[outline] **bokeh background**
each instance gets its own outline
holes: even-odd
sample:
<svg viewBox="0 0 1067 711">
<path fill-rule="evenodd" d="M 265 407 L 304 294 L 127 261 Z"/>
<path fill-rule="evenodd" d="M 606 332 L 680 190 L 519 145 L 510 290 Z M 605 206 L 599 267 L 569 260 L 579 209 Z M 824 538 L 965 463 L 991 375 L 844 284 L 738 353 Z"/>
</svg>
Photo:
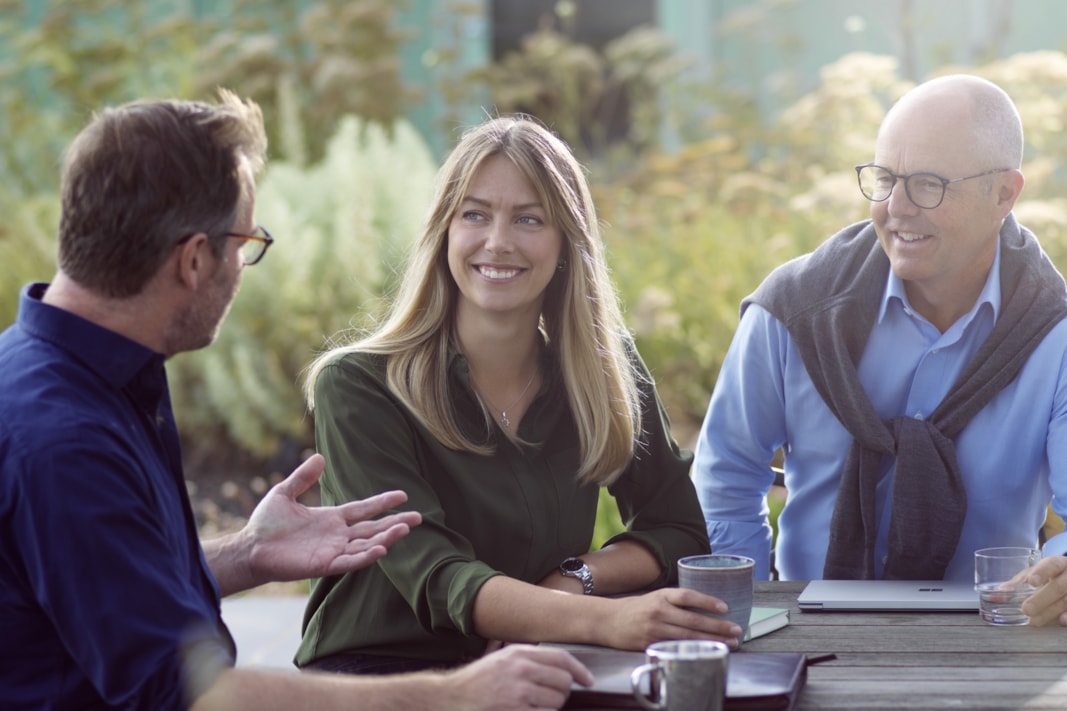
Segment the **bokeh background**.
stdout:
<svg viewBox="0 0 1067 711">
<path fill-rule="evenodd" d="M 279 238 L 266 260 L 245 273 L 241 293 L 214 347 L 174 358 L 169 368 L 197 519 L 205 536 L 237 527 L 267 487 L 293 468 L 312 448 L 311 421 L 300 395 L 301 372 L 318 351 L 349 329 L 365 327 L 382 313 L 407 247 L 421 228 L 435 169 L 462 129 L 488 115 L 521 111 L 536 115 L 566 139 L 587 167 L 604 228 L 608 258 L 638 345 L 654 374 L 681 444 L 691 447 L 736 322 L 738 304 L 772 268 L 868 213 L 856 187 L 853 165 L 870 160 L 877 124 L 889 104 L 917 81 L 958 70 L 994 79 L 1016 99 L 1026 130 L 1025 189 L 1016 211 L 1061 268 L 1067 267 L 1067 137 L 1067 38 L 1060 0 L 837 0 L 0 0 L 0 328 L 14 320 L 19 286 L 49 279 L 54 271 L 58 168 L 64 148 L 97 108 L 144 97 L 211 98 L 220 85 L 257 100 L 264 108 L 271 138 L 271 163 L 260 183 L 256 218 Z M 623 524 L 606 500 L 596 534 L 601 541 Z M 775 491 L 770 504 L 777 511 L 784 493 Z"/>
</svg>

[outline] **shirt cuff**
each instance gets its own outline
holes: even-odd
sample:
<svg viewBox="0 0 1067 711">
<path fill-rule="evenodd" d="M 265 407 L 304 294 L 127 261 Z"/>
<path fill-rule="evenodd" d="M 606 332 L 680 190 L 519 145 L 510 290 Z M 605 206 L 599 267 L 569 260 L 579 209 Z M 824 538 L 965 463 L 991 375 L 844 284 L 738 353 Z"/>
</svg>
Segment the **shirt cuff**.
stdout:
<svg viewBox="0 0 1067 711">
<path fill-rule="evenodd" d="M 1043 557 L 1049 557 L 1057 555 L 1063 555 L 1067 554 L 1067 532 L 1063 532 L 1049 539 L 1042 548 Z"/>
</svg>

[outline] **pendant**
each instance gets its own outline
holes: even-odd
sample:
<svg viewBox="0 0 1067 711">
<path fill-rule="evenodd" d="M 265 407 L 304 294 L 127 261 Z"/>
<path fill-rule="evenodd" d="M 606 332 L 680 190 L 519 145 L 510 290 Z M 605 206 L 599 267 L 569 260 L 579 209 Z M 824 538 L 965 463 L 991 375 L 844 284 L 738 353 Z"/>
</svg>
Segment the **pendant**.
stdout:
<svg viewBox="0 0 1067 711">
<path fill-rule="evenodd" d="M 502 426 L 505 428 L 510 428 L 510 419 L 505 411 L 501 411 L 501 417 L 500 421 Z"/>
</svg>

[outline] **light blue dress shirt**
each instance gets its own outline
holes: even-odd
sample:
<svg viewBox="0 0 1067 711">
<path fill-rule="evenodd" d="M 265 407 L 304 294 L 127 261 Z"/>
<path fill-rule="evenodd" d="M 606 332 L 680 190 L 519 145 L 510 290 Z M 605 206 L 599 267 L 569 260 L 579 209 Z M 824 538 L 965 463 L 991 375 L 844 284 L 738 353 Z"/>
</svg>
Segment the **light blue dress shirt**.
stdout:
<svg viewBox="0 0 1067 711">
<path fill-rule="evenodd" d="M 771 535 L 766 497 L 775 476 L 769 467 L 776 452 L 782 449 L 788 501 L 780 516 L 775 565 L 781 580 L 821 579 L 829 540 L 829 531 L 840 475 L 853 439 L 817 394 L 786 328 L 762 308 L 753 304 L 745 311 L 721 369 L 695 451 L 694 477 L 713 551 L 754 557 L 758 579 L 769 577 Z M 1034 546 L 1050 500 L 1059 516 L 1067 511 L 1067 320 L 1055 326 L 1031 355 L 1017 378 L 993 399 L 954 440 L 967 496 L 967 512 L 959 544 L 944 578 L 973 581 L 973 552 L 986 546 Z M 874 407 L 885 420 L 903 415 L 922 418 L 934 410 L 993 327 L 1001 305 L 999 248 L 992 270 L 974 307 L 943 333 L 909 306 L 902 281 L 890 271 L 880 310 L 858 367 L 859 378 Z M 880 578 L 887 547 L 894 461 L 886 456 L 877 493 L 876 575 Z M 1046 542 L 1045 555 L 1067 552 L 1066 532 Z"/>
</svg>

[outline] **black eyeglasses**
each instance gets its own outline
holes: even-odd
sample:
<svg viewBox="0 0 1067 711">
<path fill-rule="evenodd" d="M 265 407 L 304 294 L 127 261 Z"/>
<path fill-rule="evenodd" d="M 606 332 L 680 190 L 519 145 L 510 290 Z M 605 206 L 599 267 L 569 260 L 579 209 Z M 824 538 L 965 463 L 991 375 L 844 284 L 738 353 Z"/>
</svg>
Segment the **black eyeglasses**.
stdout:
<svg viewBox="0 0 1067 711">
<path fill-rule="evenodd" d="M 942 203 L 947 185 L 976 178 L 1012 170 L 1011 168 L 995 169 L 969 176 L 953 179 L 946 179 L 933 173 L 921 172 L 904 175 L 896 174 L 885 168 L 872 163 L 856 166 L 857 177 L 860 190 L 864 197 L 873 202 L 882 202 L 889 198 L 898 179 L 903 181 L 907 196 L 917 207 L 925 209 L 934 209 Z"/>
<path fill-rule="evenodd" d="M 257 225 L 251 234 L 229 232 L 222 234 L 225 237 L 243 240 L 239 253 L 243 266 L 251 266 L 257 264 L 263 257 L 275 239 L 264 226 Z M 196 233 L 184 236 L 176 242 L 175 246 L 183 244 L 192 238 Z"/>
<path fill-rule="evenodd" d="M 261 260 L 274 240 L 272 236 L 263 226 L 257 225 L 251 234 L 227 232 L 224 236 L 243 240 L 239 252 L 244 266 L 252 266 Z"/>
</svg>

